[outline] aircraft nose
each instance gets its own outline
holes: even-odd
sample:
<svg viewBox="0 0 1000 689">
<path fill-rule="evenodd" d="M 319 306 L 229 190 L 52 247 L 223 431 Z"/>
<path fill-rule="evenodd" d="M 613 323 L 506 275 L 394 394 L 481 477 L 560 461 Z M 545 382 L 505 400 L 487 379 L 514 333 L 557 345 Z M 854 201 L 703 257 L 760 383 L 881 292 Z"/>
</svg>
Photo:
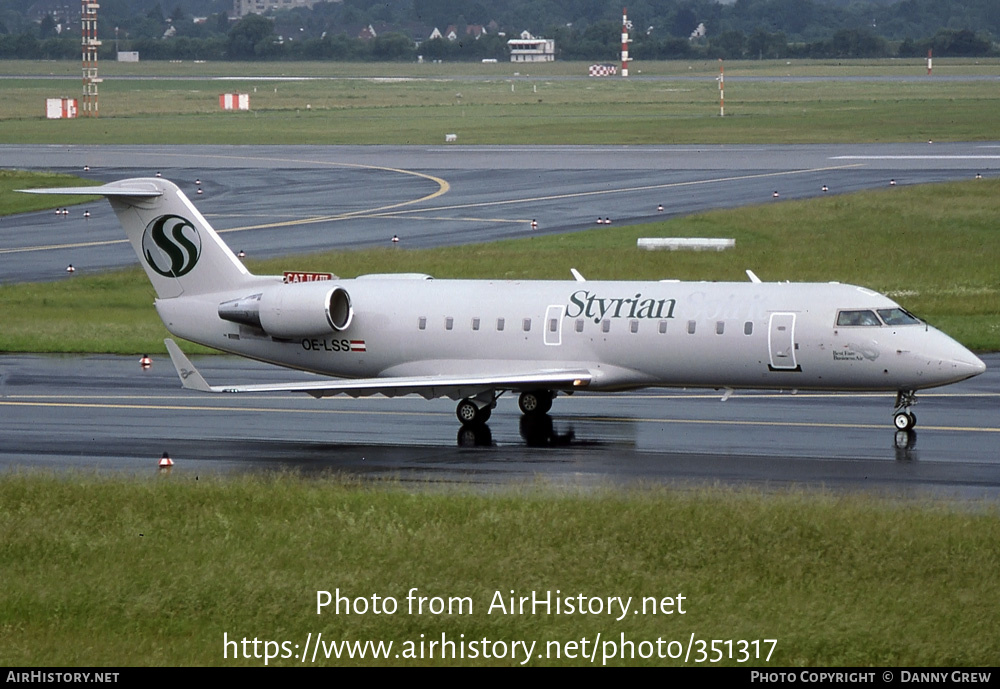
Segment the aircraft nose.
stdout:
<svg viewBox="0 0 1000 689">
<path fill-rule="evenodd" d="M 940 372 L 952 382 L 963 380 L 982 374 L 986 369 L 985 363 L 973 353 L 962 345 L 948 337 L 944 336 L 947 340 L 941 350 L 940 362 L 938 366 Z"/>
<path fill-rule="evenodd" d="M 985 372 L 986 366 L 984 362 L 979 358 L 973 354 L 972 357 L 972 362 L 967 364 L 971 369 L 970 377 L 974 376 L 979 375 Z"/>
</svg>

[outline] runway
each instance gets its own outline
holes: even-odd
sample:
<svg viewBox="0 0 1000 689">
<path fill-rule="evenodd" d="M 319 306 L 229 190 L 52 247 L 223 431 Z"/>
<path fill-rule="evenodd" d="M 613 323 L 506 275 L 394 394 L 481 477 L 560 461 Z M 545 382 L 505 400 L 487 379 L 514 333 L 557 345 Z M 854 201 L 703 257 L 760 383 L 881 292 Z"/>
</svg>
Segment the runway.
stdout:
<svg viewBox="0 0 1000 689">
<path fill-rule="evenodd" d="M 525 428 L 512 397 L 503 397 L 485 433 L 461 434 L 451 400 L 221 396 L 183 392 L 165 355 L 144 373 L 135 358 L 7 355 L 0 358 L 0 466 L 153 473 L 164 450 L 176 460 L 175 473 L 293 470 L 428 482 L 499 484 L 535 482 L 592 486 L 637 483 L 754 485 L 770 488 L 792 486 L 996 499 L 1000 493 L 997 404 L 1000 356 L 987 355 L 988 373 L 965 383 L 921 394 L 916 441 L 897 447 L 891 423 L 891 395 L 738 394 L 724 403 L 715 391 L 651 391 L 608 396 L 581 394 L 557 400 L 548 422 Z M 394 233 L 405 247 L 435 246 L 585 229 L 600 215 L 618 226 L 711 209 L 819 196 L 887 186 L 994 176 L 1000 171 L 1000 143 L 808 146 L 500 147 L 234 147 L 0 146 L 5 166 L 73 172 L 101 182 L 159 173 L 179 184 L 233 247 L 260 258 L 332 248 L 386 245 Z M 105 201 L 72 208 L 68 216 L 34 213 L 0 220 L 0 280 L 10 282 L 65 279 L 65 266 L 73 262 L 79 274 L 135 264 L 135 259 Z M 281 382 L 303 376 L 222 356 L 196 361 L 211 382 Z"/>
<path fill-rule="evenodd" d="M 973 180 L 976 174 L 995 176 L 1000 170 L 1000 142 L 948 144 L 736 146 L 397 147 L 69 146 L 0 146 L 0 154 L 6 167 L 70 172 L 101 182 L 159 174 L 178 183 L 233 248 L 263 258 L 341 248 L 387 246 L 394 234 L 405 247 L 442 246 L 595 228 L 598 216 L 618 227 L 723 207 L 736 207 L 869 189 L 950 180 Z M 134 258 L 106 201 L 73 207 L 66 216 L 43 212 L 5 218 L 0 223 L 0 282 L 62 280 L 70 263 L 79 275 L 134 264 Z"/>
<path fill-rule="evenodd" d="M 502 397 L 486 430 L 476 435 L 461 432 L 451 401 L 415 398 L 313 399 L 304 395 L 206 395 L 183 390 L 167 357 L 158 359 L 150 370 L 141 370 L 136 357 L 9 355 L 0 356 L 0 471 L 28 467 L 154 475 L 163 452 L 176 461 L 171 473 L 198 475 L 283 470 L 429 483 L 574 485 L 585 486 L 665 484 L 678 486 L 733 485 L 777 489 L 795 486 L 899 495 L 997 499 L 1000 495 L 1000 420 L 995 413 L 1000 395 L 1000 355 L 986 355 L 987 373 L 970 381 L 921 394 L 916 411 L 921 421 L 911 448 L 897 448 L 891 423 L 892 395 L 738 394 L 724 402 L 714 391 L 657 390 L 609 395 L 585 394 L 557 398 L 548 421 L 529 426 L 522 421 L 514 397 Z M 289 379 L 289 372 L 228 357 L 204 357 L 194 361 L 210 381 L 273 382 Z"/>
</svg>

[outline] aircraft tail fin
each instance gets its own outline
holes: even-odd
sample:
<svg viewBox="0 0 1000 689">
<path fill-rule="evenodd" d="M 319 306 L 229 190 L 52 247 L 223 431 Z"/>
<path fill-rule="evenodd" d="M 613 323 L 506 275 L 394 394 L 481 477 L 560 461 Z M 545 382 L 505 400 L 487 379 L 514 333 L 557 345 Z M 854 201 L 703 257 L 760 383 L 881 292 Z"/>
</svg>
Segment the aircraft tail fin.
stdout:
<svg viewBox="0 0 1000 689">
<path fill-rule="evenodd" d="M 75 187 L 23 190 L 32 193 L 87 195 L 102 195 L 108 198 L 159 298 L 163 299 L 215 292 L 238 287 L 253 277 L 222 240 L 204 217 L 176 185 L 162 178 L 134 178 L 93 187 Z"/>
</svg>

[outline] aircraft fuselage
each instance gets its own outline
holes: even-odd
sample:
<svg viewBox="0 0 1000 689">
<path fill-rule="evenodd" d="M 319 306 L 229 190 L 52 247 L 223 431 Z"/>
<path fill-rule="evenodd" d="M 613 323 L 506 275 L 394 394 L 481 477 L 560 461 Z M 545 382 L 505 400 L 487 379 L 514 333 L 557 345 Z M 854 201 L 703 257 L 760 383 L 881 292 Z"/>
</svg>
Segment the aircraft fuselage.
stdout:
<svg viewBox="0 0 1000 689">
<path fill-rule="evenodd" d="M 589 389 L 609 390 L 653 386 L 802 389 L 913 390 L 956 382 L 981 372 L 982 362 L 951 338 L 919 321 L 889 326 L 882 320 L 854 325 L 838 325 L 838 313 L 899 309 L 895 302 L 868 289 L 836 283 L 766 283 L 441 280 L 374 276 L 285 286 L 278 277 L 256 289 L 157 301 L 161 316 L 173 334 L 219 349 L 308 371 L 340 377 L 431 376 L 445 370 L 452 374 L 499 373 L 551 366 L 587 368 L 594 373 Z M 302 326 L 303 332 L 280 331 L 278 337 L 260 328 L 219 318 L 219 304 L 269 290 L 286 290 L 292 303 L 320 305 L 333 288 L 348 295 L 352 315 L 346 328 Z"/>
</svg>

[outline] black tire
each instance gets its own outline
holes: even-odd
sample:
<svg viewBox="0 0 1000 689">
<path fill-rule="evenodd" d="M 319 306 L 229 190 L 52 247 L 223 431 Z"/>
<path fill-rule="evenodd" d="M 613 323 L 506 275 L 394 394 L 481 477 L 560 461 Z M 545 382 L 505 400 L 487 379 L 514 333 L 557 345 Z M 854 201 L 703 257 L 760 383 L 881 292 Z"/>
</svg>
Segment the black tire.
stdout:
<svg viewBox="0 0 1000 689">
<path fill-rule="evenodd" d="M 463 399 L 458 405 L 456 409 L 456 415 L 463 426 L 481 425 L 487 422 L 491 416 L 492 412 L 492 408 L 488 406 L 480 408 L 472 401 L 468 399 Z"/>
<path fill-rule="evenodd" d="M 479 424 L 479 409 L 470 399 L 464 399 L 457 405 L 456 414 L 463 426 Z"/>
<path fill-rule="evenodd" d="M 546 414 L 551 409 L 552 403 L 552 395 L 550 391 L 544 390 L 538 391 L 526 391 L 521 393 L 518 399 L 518 406 L 522 413 L 529 416 Z"/>
<path fill-rule="evenodd" d="M 916 418 L 911 412 L 897 412 L 894 417 L 894 426 L 899 431 L 908 431 L 913 429 L 916 423 Z"/>
</svg>

